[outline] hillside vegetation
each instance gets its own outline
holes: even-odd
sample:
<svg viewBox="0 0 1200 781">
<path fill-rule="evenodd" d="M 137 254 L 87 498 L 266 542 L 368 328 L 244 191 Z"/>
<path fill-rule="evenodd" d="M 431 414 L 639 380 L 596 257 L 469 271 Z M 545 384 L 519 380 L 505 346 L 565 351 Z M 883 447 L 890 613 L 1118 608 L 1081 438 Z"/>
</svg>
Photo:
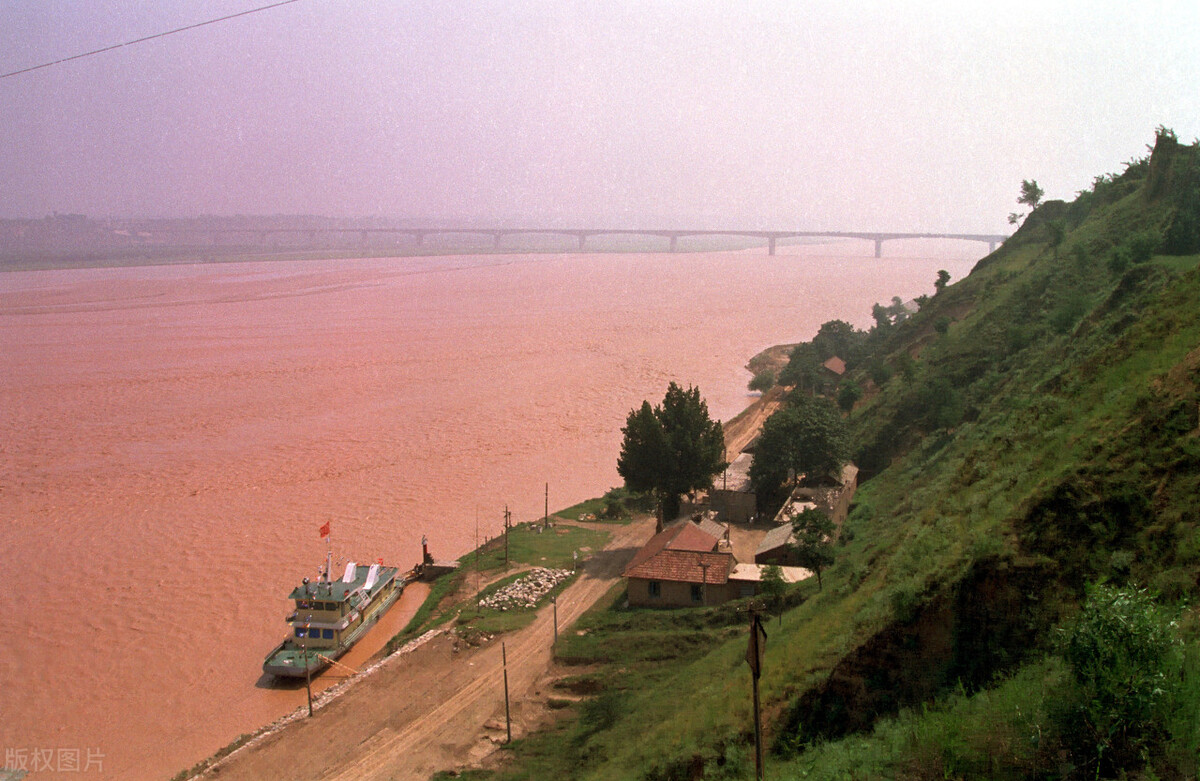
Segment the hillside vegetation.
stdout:
<svg viewBox="0 0 1200 781">
<path fill-rule="evenodd" d="M 856 460 L 866 475 L 820 590 L 808 581 L 788 593 L 786 610 L 770 620 L 762 688 L 769 778 L 1195 778 L 1200 770 L 1200 622 L 1194 609 L 1200 565 L 1200 152 L 1160 128 L 1152 153 L 1117 175 L 1100 177 L 1072 203 L 1047 202 L 1032 212 L 1015 235 L 960 282 L 944 285 L 910 317 L 880 306 L 871 333 L 845 334 L 847 373 L 842 388 L 820 389 L 844 397 Z M 624 609 L 618 592 L 609 606 L 586 616 L 558 648 L 559 659 L 581 667 L 564 686 L 591 694 L 553 729 L 517 742 L 498 778 L 753 778 L 753 750 L 745 604 L 660 612 Z M 810 343 L 798 353 L 820 356 L 821 346 Z"/>
</svg>

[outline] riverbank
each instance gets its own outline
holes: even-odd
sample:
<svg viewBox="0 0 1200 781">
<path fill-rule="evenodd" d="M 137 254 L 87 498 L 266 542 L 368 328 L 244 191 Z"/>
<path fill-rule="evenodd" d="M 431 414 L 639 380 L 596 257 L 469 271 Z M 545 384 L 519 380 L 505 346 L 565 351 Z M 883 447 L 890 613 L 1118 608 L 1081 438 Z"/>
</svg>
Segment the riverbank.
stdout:
<svg viewBox="0 0 1200 781">
<path fill-rule="evenodd" d="M 552 654 L 520 653 L 537 633 L 554 609 L 544 602 L 528 624 L 511 633 L 490 635 L 468 620 L 455 623 L 454 616 L 499 577 L 471 575 L 472 562 L 494 558 L 504 549 L 498 538 L 460 557 L 461 571 L 438 579 L 409 625 L 358 675 L 341 682 L 314 700 L 314 722 L 306 728 L 307 707 L 303 707 L 237 740 L 178 776 L 175 780 L 212 778 L 281 779 L 338 777 L 369 778 L 369 768 L 386 768 L 387 778 L 428 778 L 431 773 L 481 763 L 500 743 L 495 716 L 473 723 L 487 703 L 467 703 L 475 698 L 488 699 L 486 686 L 469 694 L 463 692 L 478 681 L 488 661 L 479 659 L 483 651 L 502 642 L 511 643 L 522 672 L 514 675 L 510 706 L 516 714 L 516 736 L 544 726 L 570 697 L 552 683 L 570 672 L 555 662 Z M 584 550 L 583 574 L 589 582 L 586 587 L 571 585 L 558 597 L 558 630 L 567 632 L 571 622 L 619 583 L 621 570 L 653 530 L 653 520 L 645 514 L 623 526 L 581 523 L 570 518 L 588 502 L 550 516 L 557 526 L 544 538 L 531 530 L 537 524 L 521 524 L 513 535 L 525 538 L 523 557 L 545 559 L 546 567 L 565 563 L 550 534 L 568 528 L 618 532 L 598 552 Z M 434 751 L 419 773 L 408 775 L 409 769 L 390 765 L 385 758 L 411 753 L 411 748 L 371 749 L 372 760 L 354 753 L 331 765 L 324 757 L 341 755 L 340 741 L 323 741 L 322 734 L 348 735 L 374 722 L 381 732 L 394 733 L 401 726 L 416 735 L 425 716 L 437 716 L 455 701 L 463 707 L 442 724 L 459 736 L 456 751 Z M 764 419 L 782 403 L 782 389 L 775 388 L 755 400 L 724 424 L 727 452 L 737 454 L 756 435 Z M 335 701 L 359 687 L 352 704 L 324 713 Z M 350 765 L 368 775 L 352 776 L 344 765 Z M 393 703 L 393 710 L 379 711 L 375 703 Z M 284 775 L 271 775 L 276 767 L 289 768 Z M 325 747 L 321 752 L 311 749 L 315 739 Z M 324 769 L 306 776 L 314 763 Z"/>
<path fill-rule="evenodd" d="M 614 529 L 608 543 L 582 560 L 578 578 L 559 593 L 555 606 L 543 605 L 527 627 L 496 636 L 466 635 L 450 627 L 431 629 L 370 668 L 371 672 L 322 701 L 310 720 L 304 708 L 217 753 L 200 771 L 181 774 L 176 778 L 217 778 L 262 781 L 315 778 L 364 779 L 426 779 L 434 772 L 482 760 L 506 738 L 502 681 L 506 675 L 515 737 L 539 728 L 554 711 L 551 681 L 555 676 L 552 649 L 555 625 L 562 631 L 615 585 L 636 548 L 652 533 L 654 520 L 646 515 Z"/>
</svg>

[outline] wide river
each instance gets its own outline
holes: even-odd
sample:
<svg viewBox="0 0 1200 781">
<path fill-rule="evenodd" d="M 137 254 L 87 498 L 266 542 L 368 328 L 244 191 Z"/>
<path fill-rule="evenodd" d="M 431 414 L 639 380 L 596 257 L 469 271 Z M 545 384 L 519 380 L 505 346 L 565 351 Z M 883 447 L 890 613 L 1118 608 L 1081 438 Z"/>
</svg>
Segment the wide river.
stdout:
<svg viewBox="0 0 1200 781">
<path fill-rule="evenodd" d="M 960 280 L 980 255 L 980 243 L 890 242 L 882 259 L 860 256 L 870 244 L 853 243 L 718 253 L 517 255 L 234 263 L 0 274 L 0 749 L 4 766 L 36 770 L 29 777 L 162 779 L 304 703 L 304 689 L 268 689 L 259 678 L 262 658 L 285 634 L 286 593 L 304 576 L 314 576 L 326 550 L 317 527 L 331 521 L 336 558 L 410 566 L 419 560 L 422 534 L 438 558 L 454 558 L 474 547 L 475 534 L 496 535 L 506 503 L 518 521 L 541 517 L 546 483 L 554 511 L 619 485 L 615 464 L 626 414 L 645 399 L 660 401 L 669 381 L 699 386 L 714 418 L 729 419 L 748 403 L 746 360 L 768 345 L 810 339 L 822 322 L 836 318 L 869 327 L 871 304 L 930 293 L 939 268 Z M 425 592 L 415 588 L 346 662 L 356 667 L 402 625 Z"/>
</svg>

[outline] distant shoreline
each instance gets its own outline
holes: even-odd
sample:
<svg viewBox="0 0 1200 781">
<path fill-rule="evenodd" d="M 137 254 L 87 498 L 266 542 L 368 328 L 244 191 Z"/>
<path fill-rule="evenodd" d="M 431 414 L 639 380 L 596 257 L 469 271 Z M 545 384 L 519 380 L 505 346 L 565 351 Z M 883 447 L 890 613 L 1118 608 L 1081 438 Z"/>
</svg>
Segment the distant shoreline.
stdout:
<svg viewBox="0 0 1200 781">
<path fill-rule="evenodd" d="M 605 243 L 596 238 L 583 253 L 574 248 L 559 246 L 498 247 L 491 246 L 446 246 L 430 245 L 406 247 L 348 247 L 306 250 L 282 248 L 272 250 L 250 247 L 131 247 L 127 249 L 80 253 L 0 254 L 0 273 L 54 270 L 67 270 L 258 262 L 429 257 L 475 255 L 518 255 L 629 254 L 641 253 L 672 254 L 661 242 L 629 237 Z M 689 237 L 673 254 L 684 255 L 701 252 L 737 251 L 765 247 L 765 243 L 752 240 L 720 237 Z M 824 244 L 842 240 L 781 239 L 778 245 Z"/>
</svg>

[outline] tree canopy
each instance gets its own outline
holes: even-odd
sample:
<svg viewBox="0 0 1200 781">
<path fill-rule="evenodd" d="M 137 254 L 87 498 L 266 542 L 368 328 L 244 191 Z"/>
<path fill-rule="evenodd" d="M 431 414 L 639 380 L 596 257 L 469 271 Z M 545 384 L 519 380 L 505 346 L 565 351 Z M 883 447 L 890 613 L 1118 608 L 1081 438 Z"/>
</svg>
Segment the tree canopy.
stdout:
<svg viewBox="0 0 1200 781">
<path fill-rule="evenodd" d="M 798 482 L 813 483 L 838 470 L 849 459 L 850 449 L 845 421 L 831 400 L 819 397 L 797 397 L 787 406 L 767 419 L 756 447 L 749 474 L 752 486 L 759 498 L 760 507 L 778 505 Z"/>
<path fill-rule="evenodd" d="M 1020 195 L 1017 200 L 1018 203 L 1029 206 L 1032 210 L 1036 210 L 1039 205 L 1044 194 L 1043 189 L 1037 184 L 1036 180 L 1023 180 L 1022 182 Z"/>
<path fill-rule="evenodd" d="M 685 391 L 672 381 L 661 404 L 652 408 L 648 401 L 629 413 L 617 466 L 618 472 L 630 490 L 654 493 L 660 504 L 663 520 L 672 519 L 678 514 L 681 494 L 711 487 L 715 475 L 727 466 L 724 457 L 725 444 L 721 422 L 711 420 L 706 403 L 697 388 L 690 387 Z"/>
</svg>

